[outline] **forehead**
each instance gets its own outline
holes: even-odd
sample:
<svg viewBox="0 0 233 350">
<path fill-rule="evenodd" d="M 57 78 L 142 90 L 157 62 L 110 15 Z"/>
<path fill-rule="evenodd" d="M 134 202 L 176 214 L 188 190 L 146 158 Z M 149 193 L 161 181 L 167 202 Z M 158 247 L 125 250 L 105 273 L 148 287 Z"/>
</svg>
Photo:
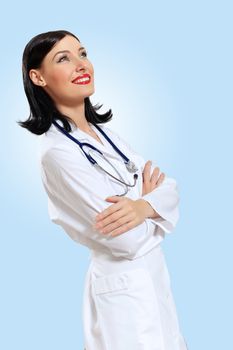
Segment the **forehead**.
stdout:
<svg viewBox="0 0 233 350">
<path fill-rule="evenodd" d="M 81 44 L 75 37 L 68 35 L 67 35 L 58 42 L 57 42 L 53 48 L 53 50 L 60 49 L 60 48 L 64 48 L 69 45 L 69 46 L 78 47 L 76 46 L 80 47 L 81 45 Z"/>
<path fill-rule="evenodd" d="M 68 35 L 66 36 L 56 43 L 47 55 L 47 56 L 48 59 L 52 59 L 56 52 L 63 50 L 70 50 L 77 51 L 82 45 L 75 37 Z"/>
</svg>

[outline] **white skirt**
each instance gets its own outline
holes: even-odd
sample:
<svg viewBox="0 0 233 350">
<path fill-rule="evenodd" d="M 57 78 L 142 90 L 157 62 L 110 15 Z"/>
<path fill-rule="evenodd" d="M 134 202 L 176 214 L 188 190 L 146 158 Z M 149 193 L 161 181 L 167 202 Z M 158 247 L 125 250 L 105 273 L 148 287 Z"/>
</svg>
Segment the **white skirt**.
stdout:
<svg viewBox="0 0 233 350">
<path fill-rule="evenodd" d="M 91 251 L 90 262 L 85 281 L 83 300 L 83 316 L 84 338 L 85 350 L 187 350 L 187 346 L 183 337 L 180 331 L 176 309 L 172 294 L 169 275 L 163 253 L 160 244 L 145 255 L 133 260 L 128 260 L 114 257 L 108 254 L 97 251 Z"/>
</svg>

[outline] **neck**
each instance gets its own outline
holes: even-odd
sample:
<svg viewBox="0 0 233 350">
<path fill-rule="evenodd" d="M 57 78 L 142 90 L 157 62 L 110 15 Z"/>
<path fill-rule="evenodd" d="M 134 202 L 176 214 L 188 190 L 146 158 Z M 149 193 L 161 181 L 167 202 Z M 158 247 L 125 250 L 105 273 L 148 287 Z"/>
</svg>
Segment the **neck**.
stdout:
<svg viewBox="0 0 233 350">
<path fill-rule="evenodd" d="M 62 106 L 57 105 L 58 110 L 63 114 L 66 115 L 73 120 L 73 121 L 78 128 L 85 132 L 89 132 L 92 131 L 85 116 L 85 106 L 84 102 L 80 104 L 79 105 L 70 107 L 71 106 L 66 106 L 62 105 Z"/>
</svg>

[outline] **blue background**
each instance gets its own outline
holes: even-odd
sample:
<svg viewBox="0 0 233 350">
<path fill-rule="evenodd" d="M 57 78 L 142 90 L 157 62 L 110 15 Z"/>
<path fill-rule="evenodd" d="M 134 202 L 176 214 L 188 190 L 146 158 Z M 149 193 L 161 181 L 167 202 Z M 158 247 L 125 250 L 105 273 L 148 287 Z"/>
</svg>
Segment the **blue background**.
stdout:
<svg viewBox="0 0 233 350">
<path fill-rule="evenodd" d="M 167 175 L 176 178 L 180 193 L 180 219 L 176 228 L 162 243 L 171 277 L 173 292 L 177 307 L 181 328 L 191 350 L 207 350 L 232 349 L 232 243 L 232 146 L 232 61 L 232 7 L 228 1 L 145 1 L 137 4 L 132 1 L 61 2 L 53 1 L 7 3 L 1 10 L 1 106 L 1 224 L 0 259 L 1 278 L 0 301 L 0 349 L 45 350 L 83 349 L 82 321 L 81 316 L 83 286 L 89 255 L 87 248 L 78 245 L 69 238 L 60 227 L 50 222 L 47 209 L 47 196 L 42 185 L 37 155 L 39 138 L 16 124 L 16 120 L 25 120 L 29 114 L 29 108 L 23 88 L 21 66 L 23 49 L 29 40 L 39 33 L 51 30 L 66 29 L 77 35 L 88 51 L 88 55 L 95 68 L 95 94 L 90 97 L 93 103 L 102 103 L 101 114 L 111 108 L 114 114 L 113 119 L 108 125 L 120 134 L 137 151 L 147 159 L 152 159 Z"/>
</svg>

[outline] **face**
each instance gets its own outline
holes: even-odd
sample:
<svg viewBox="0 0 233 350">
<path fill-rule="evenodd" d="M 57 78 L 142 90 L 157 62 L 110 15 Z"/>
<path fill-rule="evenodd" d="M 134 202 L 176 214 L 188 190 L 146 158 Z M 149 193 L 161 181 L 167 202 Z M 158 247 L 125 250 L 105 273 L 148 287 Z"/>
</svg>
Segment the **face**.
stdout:
<svg viewBox="0 0 233 350">
<path fill-rule="evenodd" d="M 84 98 L 94 94 L 94 70 L 92 65 L 87 56 L 87 51 L 79 41 L 75 38 L 73 36 L 67 35 L 57 43 L 45 57 L 43 61 L 40 69 L 34 69 L 30 70 L 29 75 L 33 82 L 37 85 L 41 86 L 49 94 L 56 104 L 70 105 L 75 104 L 78 102 L 83 102 Z M 82 81 L 72 81 L 83 74 L 88 74 L 90 79 Z M 59 52 L 61 51 L 67 51 L 65 52 Z"/>
</svg>

